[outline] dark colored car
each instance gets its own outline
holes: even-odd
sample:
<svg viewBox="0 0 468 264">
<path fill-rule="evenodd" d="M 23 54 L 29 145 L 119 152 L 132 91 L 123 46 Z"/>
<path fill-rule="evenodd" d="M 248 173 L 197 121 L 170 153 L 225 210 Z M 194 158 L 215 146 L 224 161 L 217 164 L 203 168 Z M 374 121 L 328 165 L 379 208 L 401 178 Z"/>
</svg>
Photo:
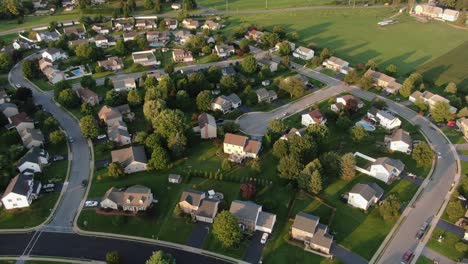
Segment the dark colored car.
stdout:
<svg viewBox="0 0 468 264">
<path fill-rule="evenodd" d="M 416 239 L 419 240 L 421 240 L 424 235 L 425 231 L 421 230 L 419 230 L 416 235 Z"/>
<path fill-rule="evenodd" d="M 414 255 L 412 251 L 411 250 L 407 250 L 404 254 L 402 258 L 403 261 L 401 262 L 404 264 L 410 263 L 410 262 Z"/>
<path fill-rule="evenodd" d="M 84 188 L 85 187 L 88 185 L 88 180 L 83 180 L 81 184 Z"/>
</svg>

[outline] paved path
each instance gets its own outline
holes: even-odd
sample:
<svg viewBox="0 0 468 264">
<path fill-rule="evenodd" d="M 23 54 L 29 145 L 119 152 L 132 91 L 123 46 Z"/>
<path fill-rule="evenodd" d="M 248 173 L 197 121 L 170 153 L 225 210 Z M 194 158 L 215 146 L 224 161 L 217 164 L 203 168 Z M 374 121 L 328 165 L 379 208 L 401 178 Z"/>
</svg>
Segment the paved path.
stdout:
<svg viewBox="0 0 468 264">
<path fill-rule="evenodd" d="M 440 219 L 437 224 L 437 228 L 438 227 L 442 229 L 455 235 L 461 239 L 463 239 L 465 231 L 464 228 L 448 222 L 442 219 Z"/>
<path fill-rule="evenodd" d="M 199 222 L 197 222 L 194 226 L 191 234 L 187 241 L 186 245 L 197 248 L 202 248 L 205 240 L 207 236 L 209 233 L 211 225 L 207 223 Z"/>
<path fill-rule="evenodd" d="M 438 261 L 439 264 L 456 264 L 456 262 L 436 252 L 429 248 L 425 247 L 422 252 L 422 255 L 432 260 L 434 260 Z"/>
<path fill-rule="evenodd" d="M 256 231 L 253 236 L 248 247 L 247 248 L 244 258 L 244 260 L 250 263 L 254 263 L 255 264 L 260 262 L 258 261 L 260 261 L 265 244 L 261 244 L 261 238 L 264 232 Z"/>
<path fill-rule="evenodd" d="M 331 252 L 334 256 L 335 257 L 341 261 L 346 264 L 364 264 L 369 263 L 365 259 L 349 250 L 335 243 L 333 243 L 331 250 Z"/>
<path fill-rule="evenodd" d="M 464 143 L 466 144 L 456 144 L 455 146 L 457 150 L 468 150 L 468 143 Z"/>
</svg>

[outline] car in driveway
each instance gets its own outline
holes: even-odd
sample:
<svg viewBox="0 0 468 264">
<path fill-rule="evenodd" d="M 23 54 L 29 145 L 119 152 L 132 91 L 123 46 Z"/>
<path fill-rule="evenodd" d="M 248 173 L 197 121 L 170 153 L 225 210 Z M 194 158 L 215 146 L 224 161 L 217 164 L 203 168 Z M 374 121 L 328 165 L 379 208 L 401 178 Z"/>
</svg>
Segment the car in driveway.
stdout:
<svg viewBox="0 0 468 264">
<path fill-rule="evenodd" d="M 53 155 L 52 161 L 59 161 L 64 160 L 64 156 L 60 155 L 55 155 L 54 157 Z"/>
<path fill-rule="evenodd" d="M 401 264 L 406 264 L 410 263 L 412 259 L 414 256 L 413 252 L 411 250 L 407 250 L 404 254 L 402 258 Z"/>
<path fill-rule="evenodd" d="M 85 207 L 96 207 L 98 204 L 98 202 L 96 201 L 86 201 L 85 203 Z"/>
<path fill-rule="evenodd" d="M 261 244 L 265 244 L 268 238 L 268 233 L 263 233 L 263 234 L 260 241 Z"/>
<path fill-rule="evenodd" d="M 23 87 L 19 84 L 17 83 L 15 84 L 16 88 L 20 88 Z"/>
</svg>

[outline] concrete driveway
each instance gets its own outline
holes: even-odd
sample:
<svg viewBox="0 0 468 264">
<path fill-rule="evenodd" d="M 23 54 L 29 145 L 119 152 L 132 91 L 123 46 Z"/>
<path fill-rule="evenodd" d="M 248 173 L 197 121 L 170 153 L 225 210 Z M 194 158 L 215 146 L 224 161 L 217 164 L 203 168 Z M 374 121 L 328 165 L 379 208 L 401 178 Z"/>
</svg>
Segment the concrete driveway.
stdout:
<svg viewBox="0 0 468 264">
<path fill-rule="evenodd" d="M 244 260 L 250 263 L 259 263 L 260 260 L 262 255 L 263 250 L 265 245 L 260 243 L 261 238 L 263 234 L 263 232 L 256 231 L 253 236 L 251 241 L 247 249 L 246 253 L 244 257 Z"/>
<path fill-rule="evenodd" d="M 349 264 L 368 264 L 367 260 L 343 247 L 335 243 L 333 243 L 331 249 L 331 253 L 338 259 L 344 263 Z"/>
<path fill-rule="evenodd" d="M 187 241 L 186 245 L 197 248 L 202 248 L 205 240 L 210 231 L 211 225 L 207 223 L 201 222 L 197 222 L 194 227 L 190 236 Z"/>
</svg>

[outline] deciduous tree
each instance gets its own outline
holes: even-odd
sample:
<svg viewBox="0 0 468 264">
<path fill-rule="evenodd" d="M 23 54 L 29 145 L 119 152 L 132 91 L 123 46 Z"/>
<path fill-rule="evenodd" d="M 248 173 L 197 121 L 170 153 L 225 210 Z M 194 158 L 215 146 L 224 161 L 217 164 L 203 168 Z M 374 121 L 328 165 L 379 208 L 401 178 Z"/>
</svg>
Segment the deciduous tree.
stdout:
<svg viewBox="0 0 468 264">
<path fill-rule="evenodd" d="M 354 155 L 351 153 L 347 153 L 343 155 L 341 159 L 341 177 L 346 180 L 350 180 L 354 178 L 356 173 L 356 168 L 355 170 L 356 162 Z"/>
<path fill-rule="evenodd" d="M 452 115 L 450 111 L 450 105 L 446 102 L 437 102 L 430 110 L 432 117 L 433 118 L 435 122 L 441 122 L 448 121 L 450 120 Z"/>
<path fill-rule="evenodd" d="M 386 221 L 393 221 L 397 220 L 400 215 L 400 212 L 401 204 L 397 196 L 393 194 L 390 194 L 379 207 L 379 212 L 382 218 Z"/>
<path fill-rule="evenodd" d="M 231 212 L 227 211 L 223 211 L 217 215 L 214 220 L 213 227 L 213 233 L 216 238 L 222 243 L 223 247 L 228 248 L 234 247 L 240 243 L 242 238 L 242 234 L 239 226 L 235 217 Z"/>
<path fill-rule="evenodd" d="M 209 111 L 211 108 L 211 104 L 213 100 L 213 98 L 210 91 L 206 90 L 204 90 L 197 95 L 196 100 L 197 109 L 201 111 Z"/>
<path fill-rule="evenodd" d="M 108 169 L 108 175 L 112 177 L 116 177 L 117 178 L 122 176 L 125 174 L 123 166 L 118 162 L 113 162 L 109 164 Z"/>
<path fill-rule="evenodd" d="M 176 264 L 176 260 L 175 259 L 171 254 L 167 253 L 165 253 L 161 250 L 155 252 L 153 252 L 152 256 L 146 262 L 146 264 Z"/>
<path fill-rule="evenodd" d="M 80 119 L 80 127 L 83 135 L 88 138 L 95 138 L 98 136 L 99 130 L 98 125 L 96 120 L 93 116 L 87 115 L 89 116 L 85 116 Z"/>
<path fill-rule="evenodd" d="M 170 164 L 170 159 L 168 154 L 166 150 L 162 147 L 158 145 L 154 145 L 153 148 L 152 152 L 151 157 L 148 162 L 148 165 L 149 169 L 156 170 L 162 170 L 168 168 Z"/>
</svg>

